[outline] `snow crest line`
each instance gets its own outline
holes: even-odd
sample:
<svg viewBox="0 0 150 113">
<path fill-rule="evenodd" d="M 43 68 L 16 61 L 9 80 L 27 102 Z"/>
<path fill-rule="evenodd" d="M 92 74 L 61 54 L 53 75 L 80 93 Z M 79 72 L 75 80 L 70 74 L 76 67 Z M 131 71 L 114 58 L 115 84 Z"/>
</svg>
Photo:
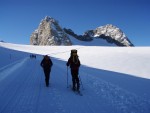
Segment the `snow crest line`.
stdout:
<svg viewBox="0 0 150 113">
<path fill-rule="evenodd" d="M 0 81 L 7 77 L 9 75 L 20 67 L 22 66 L 20 65 L 22 65 L 26 62 L 27 58 L 23 59 L 22 59 L 13 63 L 6 66 L 0 69 L 1 73 L 0 74 Z"/>
<path fill-rule="evenodd" d="M 70 50 L 66 51 L 53 53 L 49 53 L 48 55 L 56 55 L 66 53 L 70 52 Z M 85 48 L 86 47 L 77 47 L 79 48 L 74 48 L 77 50 Z"/>
</svg>

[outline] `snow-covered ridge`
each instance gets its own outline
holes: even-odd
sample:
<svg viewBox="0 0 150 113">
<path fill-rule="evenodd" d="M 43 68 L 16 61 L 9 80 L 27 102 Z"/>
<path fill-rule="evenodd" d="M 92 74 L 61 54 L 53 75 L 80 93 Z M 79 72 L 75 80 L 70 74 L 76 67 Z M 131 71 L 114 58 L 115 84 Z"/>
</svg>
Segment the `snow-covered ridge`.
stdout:
<svg viewBox="0 0 150 113">
<path fill-rule="evenodd" d="M 127 46 L 132 46 L 133 45 L 129 40 L 125 34 L 124 34 L 122 30 L 115 26 L 111 24 L 107 24 L 107 25 L 96 28 L 97 29 L 93 32 L 95 33 L 94 36 L 97 36 L 95 37 L 100 36 L 103 34 L 106 36 L 113 37 L 111 38 Z"/>
</svg>

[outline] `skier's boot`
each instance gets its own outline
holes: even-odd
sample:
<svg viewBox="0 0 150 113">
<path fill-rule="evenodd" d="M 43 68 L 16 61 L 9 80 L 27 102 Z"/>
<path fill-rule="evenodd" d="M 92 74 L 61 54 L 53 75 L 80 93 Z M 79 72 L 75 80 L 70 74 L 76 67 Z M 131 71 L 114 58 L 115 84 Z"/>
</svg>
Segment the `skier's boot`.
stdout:
<svg viewBox="0 0 150 113">
<path fill-rule="evenodd" d="M 80 85 L 78 81 L 77 86 L 77 91 L 80 91 Z"/>
</svg>

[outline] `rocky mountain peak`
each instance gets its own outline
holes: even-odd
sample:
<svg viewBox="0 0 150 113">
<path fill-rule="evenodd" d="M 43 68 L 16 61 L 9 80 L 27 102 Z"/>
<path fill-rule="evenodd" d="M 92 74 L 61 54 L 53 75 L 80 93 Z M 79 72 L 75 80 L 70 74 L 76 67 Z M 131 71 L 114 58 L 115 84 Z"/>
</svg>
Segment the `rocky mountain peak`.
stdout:
<svg viewBox="0 0 150 113">
<path fill-rule="evenodd" d="M 87 33 L 86 31 L 84 35 L 87 35 L 91 37 L 101 38 L 106 40 L 110 43 L 114 43 L 119 46 L 133 46 L 133 45 L 127 37 L 122 30 L 115 26 L 111 24 L 109 24 L 102 26 L 98 27 L 94 30 L 88 30 Z"/>
<path fill-rule="evenodd" d="M 38 29 L 37 29 L 31 34 L 30 39 L 30 44 L 33 45 L 70 45 L 72 44 L 68 36 L 60 26 L 58 22 L 58 21 L 55 20 L 55 19 L 48 16 L 46 16 L 41 22 L 39 25 Z"/>
<path fill-rule="evenodd" d="M 42 19 L 37 29 L 31 34 L 30 39 L 30 44 L 33 45 L 72 45 L 73 42 L 71 42 L 70 37 L 71 36 L 77 39 L 78 40 L 86 42 L 88 41 L 88 42 L 92 41 L 96 38 L 97 39 L 106 40 L 106 42 L 119 46 L 134 46 L 127 37 L 121 29 L 111 24 L 108 24 L 103 26 L 97 27 L 97 28 L 93 30 L 89 30 L 87 31 L 82 35 L 78 35 L 74 33 L 71 29 L 62 28 L 59 24 L 59 22 L 53 18 L 48 16 L 47 16 L 43 19 Z"/>
</svg>

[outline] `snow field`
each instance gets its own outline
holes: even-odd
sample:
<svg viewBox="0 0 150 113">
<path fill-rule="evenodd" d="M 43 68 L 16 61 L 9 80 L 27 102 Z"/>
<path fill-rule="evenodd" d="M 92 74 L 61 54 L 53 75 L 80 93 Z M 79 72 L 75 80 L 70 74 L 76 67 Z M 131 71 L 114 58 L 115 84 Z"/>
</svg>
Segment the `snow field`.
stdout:
<svg viewBox="0 0 150 113">
<path fill-rule="evenodd" d="M 149 76 L 150 58 L 149 47 L 133 48 L 123 48 L 87 46 L 78 46 L 44 47 L 24 45 L 10 44 L 2 44 L 1 43 L 0 51 L 1 55 L 0 80 L 0 113 L 50 113 L 48 112 L 55 113 L 107 113 L 150 113 L 150 92 L 149 88 L 150 84 Z M 72 92 L 70 88 L 67 88 L 67 72 L 66 61 L 70 55 L 70 49 L 78 49 L 78 52 L 81 63 L 80 73 L 79 74 L 83 84 L 83 89 L 81 84 L 81 90 L 84 96 L 79 96 Z M 42 59 L 42 55 L 44 55 L 48 53 L 51 57 L 54 64 L 52 68 L 50 82 L 50 87 L 46 88 L 44 80 L 44 74 L 42 68 L 40 67 L 40 63 Z M 28 54 L 31 53 L 38 54 L 36 59 L 30 59 Z M 68 70 L 69 78 L 69 86 L 71 83 L 71 79 L 70 70 Z M 10 50 L 2 47 L 14 49 L 19 51 Z M 10 57 L 4 57 L 11 55 L 15 56 L 10 59 L 9 61 Z M 28 53 L 24 53 L 20 51 L 30 52 Z"/>
</svg>

